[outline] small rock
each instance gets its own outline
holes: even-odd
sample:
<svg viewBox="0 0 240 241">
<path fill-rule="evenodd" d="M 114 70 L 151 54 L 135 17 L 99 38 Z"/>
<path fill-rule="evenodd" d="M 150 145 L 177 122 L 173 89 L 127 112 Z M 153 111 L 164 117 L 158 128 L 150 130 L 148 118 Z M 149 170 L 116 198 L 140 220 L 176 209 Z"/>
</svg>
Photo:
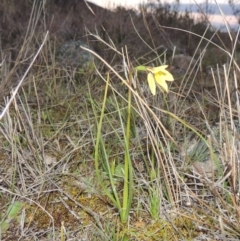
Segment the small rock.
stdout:
<svg viewBox="0 0 240 241">
<path fill-rule="evenodd" d="M 82 49 L 81 46 L 82 46 L 89 49 L 91 48 L 80 40 L 76 41 L 71 41 L 67 42 L 58 48 L 57 47 L 56 54 L 56 61 L 62 65 L 63 67 L 82 68 L 87 68 L 90 66 L 88 65 L 93 65 L 94 59 L 94 55 L 87 51 Z"/>
<path fill-rule="evenodd" d="M 45 154 L 44 157 L 44 163 L 48 166 L 55 164 L 56 164 L 57 161 L 56 157 L 51 156 L 47 154 Z"/>
<path fill-rule="evenodd" d="M 208 178 L 212 178 L 214 174 L 214 173 L 217 169 L 217 167 L 215 163 L 214 163 L 210 160 L 203 162 L 195 162 L 192 166 L 193 173 L 194 172 L 198 174 Z"/>
<path fill-rule="evenodd" d="M 192 69 L 196 63 L 196 61 L 193 57 L 184 55 L 185 54 L 177 54 L 179 55 L 175 55 L 172 62 L 172 66 L 173 70 L 174 70 L 178 72 L 186 72 L 191 64 L 190 70 L 191 69 Z"/>
</svg>

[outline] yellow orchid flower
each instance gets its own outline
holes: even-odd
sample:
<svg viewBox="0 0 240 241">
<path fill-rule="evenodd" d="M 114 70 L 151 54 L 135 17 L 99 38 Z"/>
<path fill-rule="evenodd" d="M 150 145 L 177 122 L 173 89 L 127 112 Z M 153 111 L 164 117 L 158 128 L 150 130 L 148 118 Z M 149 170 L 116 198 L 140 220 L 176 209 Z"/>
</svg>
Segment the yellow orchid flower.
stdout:
<svg viewBox="0 0 240 241">
<path fill-rule="evenodd" d="M 162 65 L 164 66 L 154 67 L 146 67 L 146 70 L 149 71 L 147 78 L 150 90 L 153 95 L 157 94 L 156 93 L 156 85 L 159 85 L 164 91 L 168 92 L 168 86 L 166 82 L 167 81 L 173 81 L 174 79 L 171 73 L 165 69 L 169 66 L 167 65 Z"/>
</svg>

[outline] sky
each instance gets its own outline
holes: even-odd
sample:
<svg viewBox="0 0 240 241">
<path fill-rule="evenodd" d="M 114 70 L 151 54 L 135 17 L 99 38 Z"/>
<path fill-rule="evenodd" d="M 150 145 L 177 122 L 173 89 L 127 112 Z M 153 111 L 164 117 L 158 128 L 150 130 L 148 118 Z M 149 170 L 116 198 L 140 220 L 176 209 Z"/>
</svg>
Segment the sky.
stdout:
<svg viewBox="0 0 240 241">
<path fill-rule="evenodd" d="M 138 4 L 150 2 L 154 2 L 155 1 L 143 0 L 89 0 L 87 1 L 92 2 L 101 6 L 106 7 L 110 6 L 110 7 L 118 5 L 129 6 L 137 6 Z M 186 3 L 190 4 L 201 3 L 206 2 L 203 0 L 180 0 L 180 3 Z M 215 0 L 217 1 L 212 0 L 208 0 L 208 3 L 215 3 L 217 2 L 219 4 L 227 4 L 228 2 L 228 0 Z M 168 3 L 175 2 L 174 0 L 169 0 L 167 1 L 163 0 L 160 2 L 164 3 L 164 2 Z"/>
<path fill-rule="evenodd" d="M 228 4 L 228 0 L 180 0 L 181 5 L 180 6 L 180 11 L 185 11 L 185 10 L 187 6 L 188 10 L 191 5 L 191 12 L 193 12 L 196 19 L 199 17 L 199 14 L 194 12 L 197 12 L 198 10 L 197 4 L 202 4 L 206 2 L 211 5 L 211 10 L 213 14 L 209 14 L 209 19 L 213 25 L 213 26 L 218 27 L 217 28 L 222 26 L 224 31 L 224 28 L 226 19 L 231 28 L 234 28 L 236 31 L 238 27 L 238 22 L 235 16 L 232 15 L 232 10 Z M 87 1 L 92 2 L 100 6 L 107 8 L 113 8 L 120 5 L 127 7 L 137 7 L 139 4 L 144 3 L 154 2 L 154 0 L 148 1 L 150 0 L 89 0 Z M 225 15 L 224 17 L 220 15 L 220 14 L 216 1 L 220 6 Z M 171 0 L 162 0 L 159 2 L 164 3 L 168 3 L 175 2 L 177 1 Z M 236 0 L 236 3 L 240 1 Z M 240 4 L 238 8 L 240 9 Z"/>
</svg>

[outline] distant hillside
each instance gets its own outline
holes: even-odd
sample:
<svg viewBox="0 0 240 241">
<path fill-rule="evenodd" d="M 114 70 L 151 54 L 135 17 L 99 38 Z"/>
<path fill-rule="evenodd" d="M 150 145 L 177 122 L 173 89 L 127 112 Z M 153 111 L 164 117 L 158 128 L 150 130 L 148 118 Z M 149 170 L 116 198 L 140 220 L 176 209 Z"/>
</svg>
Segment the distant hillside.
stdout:
<svg viewBox="0 0 240 241">
<path fill-rule="evenodd" d="M 186 17 L 180 14 L 180 10 L 189 7 L 189 5 L 180 5 L 178 12 L 173 12 L 163 6 L 159 5 L 149 11 L 140 12 L 122 7 L 110 10 L 82 0 L 47 0 L 44 8 L 40 11 L 43 1 L 23 0 L 12 0 L 10 5 L 8 0 L 0 0 L 0 19 L 1 47 L 6 55 L 9 54 L 14 61 L 20 50 L 26 35 L 34 1 L 40 6 L 35 7 L 33 16 L 38 20 L 33 24 L 34 28 L 34 36 L 31 41 L 32 51 L 39 46 L 46 31 L 49 30 L 49 44 L 52 48 L 57 47 L 68 41 L 81 40 L 85 42 L 95 51 L 100 55 L 109 61 L 122 61 L 121 57 L 115 56 L 110 48 L 114 45 L 120 52 L 127 46 L 129 56 L 138 61 L 146 62 L 157 54 L 161 54 L 165 49 L 169 50 L 169 56 L 171 52 L 177 45 L 177 51 L 190 55 L 194 52 L 199 39 L 196 35 L 190 35 L 186 32 L 182 32 L 181 29 L 189 30 L 201 36 L 204 32 L 206 38 L 212 38 L 211 29 L 206 34 L 206 22 L 200 23 L 196 23 L 192 17 Z M 146 58 L 146 53 L 149 53 L 149 46 L 155 49 Z M 222 44 L 217 35 L 214 40 L 218 44 Z M 161 25 L 169 27 L 168 29 L 164 29 Z M 229 37 L 223 34 L 222 38 Z M 104 41 L 110 45 L 103 44 Z M 226 44 L 230 44 L 228 40 Z M 94 33 L 97 37 L 93 36 Z"/>
<path fill-rule="evenodd" d="M 86 35 L 86 27 L 91 30 L 93 30 L 97 27 L 101 26 L 111 13 L 111 11 L 91 3 L 87 3 L 83 0 L 51 0 L 46 2 L 46 4 L 36 27 L 39 32 L 43 31 L 43 26 L 46 28 L 45 31 L 49 30 L 51 35 L 56 37 L 57 42 L 63 42 L 74 39 L 78 39 Z M 1 42 L 3 48 L 11 44 L 11 48 L 20 45 L 28 26 L 33 4 L 33 1 L 19 0 L 14 0 L 14 5 L 9 4 L 9 0 L 0 0 L 0 20 Z M 41 1 L 37 2 L 41 8 Z"/>
</svg>

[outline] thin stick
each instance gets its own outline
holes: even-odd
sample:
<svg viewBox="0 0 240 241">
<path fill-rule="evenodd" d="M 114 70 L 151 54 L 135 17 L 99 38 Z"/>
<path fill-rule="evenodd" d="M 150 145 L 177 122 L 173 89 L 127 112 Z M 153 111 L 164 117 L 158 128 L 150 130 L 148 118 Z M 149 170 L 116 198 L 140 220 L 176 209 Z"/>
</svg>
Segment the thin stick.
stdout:
<svg viewBox="0 0 240 241">
<path fill-rule="evenodd" d="M 1 120 L 9 108 L 14 99 L 16 95 L 19 90 L 19 89 L 28 73 L 33 65 L 40 52 L 44 45 L 47 39 L 48 33 L 49 33 L 48 30 L 43 41 L 40 47 L 35 55 L 33 59 L 23 76 L 20 80 L 17 86 L 13 92 L 12 93 L 11 97 L 7 103 L 4 109 L 0 115 L 0 120 Z"/>
</svg>

